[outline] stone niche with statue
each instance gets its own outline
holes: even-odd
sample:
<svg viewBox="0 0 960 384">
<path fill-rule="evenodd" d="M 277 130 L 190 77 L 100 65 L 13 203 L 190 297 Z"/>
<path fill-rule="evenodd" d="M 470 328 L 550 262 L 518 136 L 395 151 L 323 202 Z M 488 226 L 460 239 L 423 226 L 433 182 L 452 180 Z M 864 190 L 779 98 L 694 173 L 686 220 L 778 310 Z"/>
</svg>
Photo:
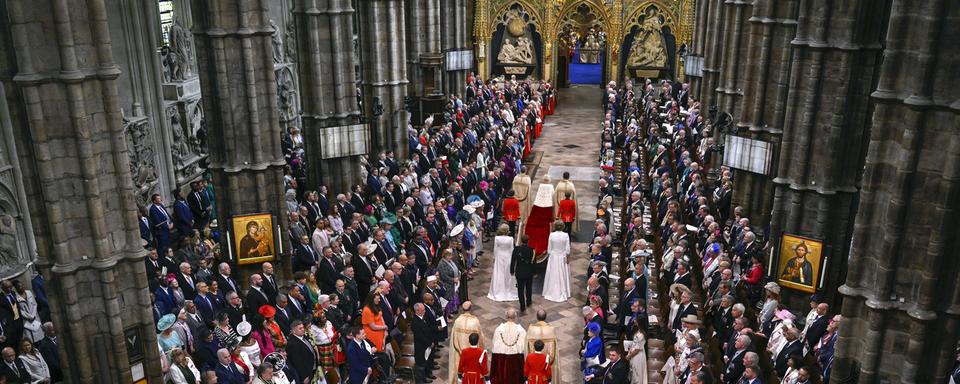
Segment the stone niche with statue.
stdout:
<svg viewBox="0 0 960 384">
<path fill-rule="evenodd" d="M 633 78 L 672 78 L 675 65 L 673 57 L 676 47 L 676 43 L 670 27 L 669 22 L 663 12 L 652 4 L 643 12 L 637 18 L 624 39 L 621 51 L 622 63 L 627 75 Z"/>
<path fill-rule="evenodd" d="M 529 15 L 520 8 L 513 8 L 501 16 L 493 37 L 493 50 L 492 55 L 494 64 L 493 75 L 515 76 L 522 79 L 534 74 L 542 60 L 541 53 L 542 42 L 540 35 L 531 24 Z"/>
<path fill-rule="evenodd" d="M 186 9 L 175 9 L 173 22 L 168 31 L 169 44 L 161 48 L 161 61 L 163 65 L 163 82 L 162 86 L 164 101 L 163 118 L 167 120 L 169 128 L 170 155 L 172 159 L 176 186 L 181 187 L 201 177 L 206 167 L 207 149 L 207 131 L 204 119 L 204 112 L 197 68 L 195 48 Z M 137 176 L 147 180 L 151 177 L 149 168 L 134 170 L 135 185 L 139 186 Z M 130 120 L 128 124 L 133 128 L 137 127 L 136 120 Z M 131 165 L 138 163 L 132 157 Z M 131 129 L 135 136 L 137 129 Z"/>
</svg>

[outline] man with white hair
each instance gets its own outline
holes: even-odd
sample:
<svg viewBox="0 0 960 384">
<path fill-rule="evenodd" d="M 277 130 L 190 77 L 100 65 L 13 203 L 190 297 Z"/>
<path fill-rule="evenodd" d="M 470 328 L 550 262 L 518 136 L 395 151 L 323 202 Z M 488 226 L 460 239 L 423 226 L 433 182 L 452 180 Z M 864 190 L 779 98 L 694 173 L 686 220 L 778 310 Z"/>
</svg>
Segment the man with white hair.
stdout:
<svg viewBox="0 0 960 384">
<path fill-rule="evenodd" d="M 491 367 L 492 375 L 492 382 L 507 384 L 520 384 L 523 376 L 524 355 L 527 349 L 526 332 L 524 328 L 516 323 L 517 313 L 515 309 L 510 308 L 505 311 L 506 321 L 497 327 L 493 336 L 493 346 L 492 350 L 493 356 Z"/>
<path fill-rule="evenodd" d="M 740 335 L 736 337 L 735 347 L 736 349 L 732 358 L 725 358 L 727 361 L 727 366 L 725 371 L 722 375 L 722 381 L 730 384 L 737 383 L 744 371 L 747 349 L 751 343 L 751 338 L 747 335 Z"/>
</svg>

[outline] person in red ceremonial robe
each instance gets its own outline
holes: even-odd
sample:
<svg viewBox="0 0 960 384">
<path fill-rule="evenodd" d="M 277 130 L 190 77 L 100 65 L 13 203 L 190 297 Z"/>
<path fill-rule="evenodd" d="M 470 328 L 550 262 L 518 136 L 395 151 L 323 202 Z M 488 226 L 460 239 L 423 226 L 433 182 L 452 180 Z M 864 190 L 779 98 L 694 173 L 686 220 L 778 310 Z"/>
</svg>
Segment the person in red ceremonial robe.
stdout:
<svg viewBox="0 0 960 384">
<path fill-rule="evenodd" d="M 458 367 L 458 376 L 461 380 L 461 384 L 483 384 L 487 380 L 489 375 L 488 360 L 488 355 L 485 350 L 479 347 L 479 334 L 475 333 L 471 333 L 468 340 L 471 346 L 461 351 Z"/>
<path fill-rule="evenodd" d="M 527 384 L 546 384 L 550 382 L 552 377 L 552 359 L 556 357 L 542 353 L 545 345 L 543 341 L 538 340 L 534 342 L 534 352 L 529 354 L 526 359 L 524 367 L 524 374 Z"/>
<path fill-rule="evenodd" d="M 545 253 L 547 249 L 547 242 L 554 220 L 554 186 L 551 184 L 549 176 L 545 175 L 541 183 L 538 188 L 537 193 L 534 199 L 534 203 L 524 223 L 524 233 L 529 236 L 529 241 L 528 246 L 534 249 L 534 255 L 541 255 Z"/>
<path fill-rule="evenodd" d="M 572 199 L 571 193 L 564 193 L 564 199 L 560 200 L 558 204 L 558 217 L 564 224 L 565 228 L 565 232 L 569 235 L 571 231 L 573 222 L 576 218 L 576 201 Z"/>
<path fill-rule="evenodd" d="M 514 195 L 514 191 L 510 189 L 507 193 L 505 198 L 502 203 L 502 213 L 504 220 L 508 222 L 511 237 L 516 235 L 516 224 L 520 217 L 520 204 L 518 199 Z"/>
</svg>

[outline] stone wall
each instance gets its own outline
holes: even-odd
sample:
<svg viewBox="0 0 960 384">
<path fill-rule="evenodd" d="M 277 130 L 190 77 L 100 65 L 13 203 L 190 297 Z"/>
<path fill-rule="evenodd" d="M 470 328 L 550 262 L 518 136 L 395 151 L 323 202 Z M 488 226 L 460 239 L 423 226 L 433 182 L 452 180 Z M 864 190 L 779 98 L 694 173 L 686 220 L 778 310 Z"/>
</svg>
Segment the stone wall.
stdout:
<svg viewBox="0 0 960 384">
<path fill-rule="evenodd" d="M 24 189 L 17 193 L 28 204 L 15 207 L 29 213 L 36 250 L 37 269 L 46 279 L 54 323 L 72 325 L 61 329 L 60 355 L 73 357 L 62 361 L 72 382 L 132 382 L 131 368 L 138 358 L 127 353 L 126 336 L 131 333 L 141 340 L 140 361 L 158 361 L 157 349 L 146 347 L 156 342 L 142 259 L 145 255 L 138 233 L 133 183 L 124 133 L 123 104 L 118 91 L 119 70 L 112 47 L 107 1 L 101 0 L 76 3 L 19 0 L 4 2 L 4 16 L 2 51 L 3 92 L 7 102 L 0 105 L 5 138 L 12 134 L 14 146 L 5 146 L 6 153 L 18 158 Z M 144 371 L 149 380 L 160 380 L 160 367 L 148 363 Z M 32 252 L 22 256 L 21 262 L 32 258 Z M 19 240 L 30 242 L 30 234 Z M 12 165 L 11 156 L 5 158 Z"/>
<path fill-rule="evenodd" d="M 938 383 L 947 381 L 947 375 L 953 367 L 960 323 L 960 266 L 956 254 L 960 232 L 955 222 L 960 204 L 960 84 L 955 74 L 960 60 L 954 43 L 960 36 L 960 6 L 951 1 L 894 1 L 890 7 L 884 41 L 884 59 L 879 66 L 879 79 L 871 94 L 870 131 L 858 211 L 855 221 L 846 282 L 839 290 L 844 297 L 842 313 L 846 319 L 837 346 L 833 383 L 849 382 Z"/>
</svg>

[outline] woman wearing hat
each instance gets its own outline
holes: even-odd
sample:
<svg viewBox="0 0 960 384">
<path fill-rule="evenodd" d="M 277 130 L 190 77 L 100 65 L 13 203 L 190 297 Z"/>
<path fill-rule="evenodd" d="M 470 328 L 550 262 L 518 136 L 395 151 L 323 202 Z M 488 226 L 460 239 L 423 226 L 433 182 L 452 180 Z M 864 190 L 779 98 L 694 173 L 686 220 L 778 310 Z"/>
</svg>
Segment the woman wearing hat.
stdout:
<svg viewBox="0 0 960 384">
<path fill-rule="evenodd" d="M 780 286 L 774 282 L 769 282 L 764 286 L 765 294 L 765 300 L 762 308 L 758 316 L 758 323 L 761 324 L 761 333 L 768 335 L 771 333 L 773 327 L 772 322 L 778 308 L 780 295 Z"/>
<path fill-rule="evenodd" d="M 605 361 L 603 350 L 603 342 L 600 336 L 601 328 L 600 324 L 594 322 L 590 322 L 587 327 L 589 338 L 584 348 L 581 352 L 583 359 L 581 365 L 581 369 L 585 375 L 589 375 L 595 372 L 596 367 Z"/>
<path fill-rule="evenodd" d="M 331 322 L 327 320 L 326 316 L 322 308 L 318 307 L 314 313 L 314 318 L 309 332 L 316 346 L 319 358 L 317 362 L 318 376 L 325 378 L 326 382 L 335 383 L 339 382 L 334 356 L 337 338 L 338 335 Z"/>
<path fill-rule="evenodd" d="M 246 353 L 242 349 L 239 340 L 235 340 L 225 348 L 230 352 L 230 358 L 237 366 L 240 370 L 243 376 L 247 378 L 247 382 L 251 381 L 255 375 L 256 368 Z"/>
<path fill-rule="evenodd" d="M 246 355 L 248 360 L 254 368 L 259 366 L 261 358 L 264 354 L 263 354 L 257 341 L 252 337 L 253 325 L 246 321 L 246 315 L 244 315 L 244 319 L 237 327 L 238 333 L 241 337 L 239 348 L 242 354 Z M 254 324 L 259 322 L 254 319 Z"/>
<path fill-rule="evenodd" d="M 286 345 L 286 340 L 284 335 L 280 328 L 279 324 L 275 321 L 276 309 L 272 305 L 266 304 L 258 308 L 258 312 L 263 318 L 260 335 L 264 339 L 264 343 L 261 343 L 261 347 L 266 343 L 266 339 L 269 339 L 269 343 L 276 349 L 283 349 Z M 265 351 L 264 355 L 271 353 Z M 255 326 L 255 332 L 257 329 Z"/>
<path fill-rule="evenodd" d="M 162 352 L 165 354 L 169 354 L 172 349 L 184 347 L 184 343 L 175 331 L 173 326 L 176 321 L 176 316 L 172 314 L 166 314 L 161 318 L 157 324 L 157 328 L 160 333 L 157 336 L 157 340 Z"/>
<path fill-rule="evenodd" d="M 266 320 L 262 320 L 261 318 L 256 318 L 252 324 L 251 322 L 252 329 L 249 338 L 256 342 L 259 352 L 259 356 L 265 356 L 276 351 L 277 347 L 274 342 L 271 331 L 266 328 Z M 268 305 L 264 305 L 260 307 L 260 316 L 263 316 L 263 312 L 264 307 L 268 307 L 273 308 Z"/>
</svg>

